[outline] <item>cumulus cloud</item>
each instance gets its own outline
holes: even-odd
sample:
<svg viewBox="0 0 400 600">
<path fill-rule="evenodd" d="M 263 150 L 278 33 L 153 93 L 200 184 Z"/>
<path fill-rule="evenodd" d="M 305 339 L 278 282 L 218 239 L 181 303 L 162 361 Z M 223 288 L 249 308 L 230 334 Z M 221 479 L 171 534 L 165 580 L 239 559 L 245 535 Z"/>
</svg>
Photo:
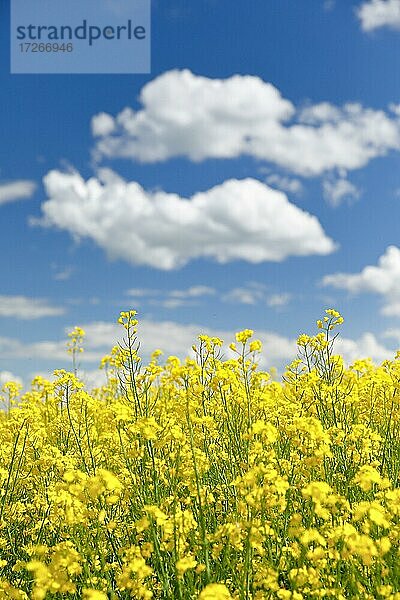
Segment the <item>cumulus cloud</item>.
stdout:
<svg viewBox="0 0 400 600">
<path fill-rule="evenodd" d="M 183 156 L 197 162 L 209 158 L 232 158 L 244 155 L 249 155 L 304 176 L 317 176 L 334 169 L 356 169 L 364 166 L 373 158 L 384 155 L 391 150 L 400 148 L 400 126 L 398 118 L 383 111 L 370 109 L 354 103 L 338 107 L 326 102 L 310 106 L 305 109 L 296 108 L 290 100 L 285 99 L 277 88 L 255 76 L 235 75 L 226 79 L 212 79 L 194 74 L 188 70 L 171 70 L 157 77 L 143 87 L 139 99 L 142 108 L 136 111 L 128 107 L 114 117 L 102 114 L 93 117 L 92 129 L 97 138 L 94 154 L 97 161 L 103 157 L 132 159 L 147 163 Z"/>
<path fill-rule="evenodd" d="M 385 27 L 400 29 L 400 0 L 368 0 L 359 6 L 357 10 L 357 15 L 360 20 L 363 31 L 370 31 L 378 28 Z"/>
<path fill-rule="evenodd" d="M 358 199 L 360 196 L 360 190 L 353 184 L 344 177 L 342 177 L 335 179 L 326 179 L 323 183 L 323 189 L 324 197 L 331 206 L 336 207 L 340 205 L 345 200 Z"/>
<path fill-rule="evenodd" d="M 384 298 L 385 302 L 381 313 L 387 316 L 400 316 L 400 249 L 395 246 L 389 246 L 384 253 L 378 260 L 377 266 L 371 265 L 366 266 L 360 273 L 349 274 L 345 273 L 338 273 L 325 276 L 322 281 L 323 285 L 347 290 L 355 294 L 368 292 L 380 295 Z"/>
<path fill-rule="evenodd" d="M 26 296 L 14 296 L 0 295 L 0 317 L 11 317 L 24 320 L 39 319 L 39 318 L 64 315 L 65 311 L 64 307 L 57 307 L 53 306 L 43 299 L 24 297 Z"/>
<path fill-rule="evenodd" d="M 30 198 L 33 194 L 36 188 L 35 182 L 27 180 L 12 181 L 14 182 L 0 184 L 0 206 L 4 204 L 17 201 L 23 199 Z"/>
<path fill-rule="evenodd" d="M 317 218 L 291 204 L 284 193 L 273 189 L 255 179 L 229 180 L 204 192 L 199 192 L 188 198 L 161 191 L 147 192 L 137 182 L 126 182 L 110 170 L 102 170 L 99 175 L 86 181 L 77 173 L 64 173 L 54 170 L 45 175 L 44 184 L 49 199 L 42 204 L 43 218 L 35 222 L 45 226 L 53 226 L 69 232 L 76 238 L 89 238 L 106 251 L 110 257 L 123 259 L 131 263 L 166 270 L 182 267 L 191 260 L 199 258 L 211 258 L 222 264 L 235 260 L 244 260 L 254 264 L 269 261 L 279 262 L 290 256 L 327 255 L 336 249 L 334 242 L 325 234 Z"/>
</svg>

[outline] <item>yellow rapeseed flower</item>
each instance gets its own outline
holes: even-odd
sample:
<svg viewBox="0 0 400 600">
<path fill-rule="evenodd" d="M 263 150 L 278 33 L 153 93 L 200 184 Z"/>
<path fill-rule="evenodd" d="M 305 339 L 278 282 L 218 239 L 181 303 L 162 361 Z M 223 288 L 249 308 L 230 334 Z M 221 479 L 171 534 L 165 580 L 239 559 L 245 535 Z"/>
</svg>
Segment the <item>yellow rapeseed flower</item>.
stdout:
<svg viewBox="0 0 400 600">
<path fill-rule="evenodd" d="M 232 598 L 228 589 L 224 584 L 214 583 L 207 585 L 200 593 L 198 597 L 199 600 L 228 600 Z"/>
</svg>

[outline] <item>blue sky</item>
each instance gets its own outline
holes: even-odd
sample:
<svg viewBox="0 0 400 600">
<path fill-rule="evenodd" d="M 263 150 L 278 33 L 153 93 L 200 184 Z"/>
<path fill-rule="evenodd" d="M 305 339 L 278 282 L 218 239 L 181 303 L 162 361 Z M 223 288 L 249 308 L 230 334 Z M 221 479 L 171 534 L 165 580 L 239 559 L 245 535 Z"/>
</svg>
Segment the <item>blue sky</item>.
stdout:
<svg viewBox="0 0 400 600">
<path fill-rule="evenodd" d="M 81 364 L 91 382 L 99 360 L 120 334 L 115 322 L 120 310 L 137 308 L 142 325 L 141 336 L 145 354 L 155 347 L 184 356 L 200 331 L 216 332 L 231 341 L 233 333 L 248 326 L 264 341 L 263 364 L 281 368 L 295 356 L 294 340 L 303 331 L 311 332 L 324 309 L 334 306 L 346 317 L 339 349 L 350 362 L 357 356 L 372 356 L 377 362 L 393 355 L 400 343 L 400 0 L 270 0 L 201 1 L 172 0 L 152 2 L 152 69 L 149 75 L 10 75 L 8 1 L 1 2 L 0 69 L 0 217 L 1 221 L 0 350 L 0 380 L 5 381 L 11 373 L 26 382 L 37 372 L 46 373 L 69 364 L 64 350 L 67 331 L 77 324 L 87 329 L 87 349 Z"/>
</svg>

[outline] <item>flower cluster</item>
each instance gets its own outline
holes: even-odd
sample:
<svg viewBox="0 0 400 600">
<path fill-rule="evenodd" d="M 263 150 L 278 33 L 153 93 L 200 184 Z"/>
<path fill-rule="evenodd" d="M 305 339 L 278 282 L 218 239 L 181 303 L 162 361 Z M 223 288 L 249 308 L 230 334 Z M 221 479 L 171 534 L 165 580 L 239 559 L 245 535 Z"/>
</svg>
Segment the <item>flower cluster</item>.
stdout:
<svg viewBox="0 0 400 600">
<path fill-rule="evenodd" d="M 119 321 L 124 329 L 125 342 L 116 346 L 101 364 L 107 371 L 107 386 L 87 391 L 75 372 L 56 371 L 54 383 L 37 376 L 25 395 L 17 384 L 6 384 L 0 393 L 4 408 L 0 413 L 0 598 L 43 600 L 62 597 L 87 600 L 149 599 L 172 600 L 235 600 L 349 598 L 400 600 L 399 560 L 400 556 L 400 363 L 398 356 L 375 367 L 370 360 L 360 360 L 345 368 L 342 358 L 333 353 L 335 330 L 344 320 L 338 312 L 330 308 L 317 323 L 319 331 L 313 336 L 303 334 L 298 338 L 299 353 L 279 382 L 257 366 L 257 355 L 263 348 L 250 329 L 237 333 L 230 358 L 224 358 L 221 339 L 202 335 L 193 347 L 196 356 L 182 361 L 172 356 L 160 365 L 161 350 L 155 351 L 146 366 L 140 360 L 136 338 L 140 326 L 135 311 L 122 312 Z M 82 347 L 84 332 L 77 327 L 71 335 L 70 349 L 73 355 Z"/>
</svg>

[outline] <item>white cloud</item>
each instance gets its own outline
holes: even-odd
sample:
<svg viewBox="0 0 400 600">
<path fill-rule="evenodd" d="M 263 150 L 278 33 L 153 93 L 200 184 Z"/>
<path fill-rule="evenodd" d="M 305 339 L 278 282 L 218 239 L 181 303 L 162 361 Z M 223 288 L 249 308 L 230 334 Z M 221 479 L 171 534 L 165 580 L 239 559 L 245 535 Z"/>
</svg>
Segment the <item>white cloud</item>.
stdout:
<svg viewBox="0 0 400 600">
<path fill-rule="evenodd" d="M 134 299 L 135 307 L 139 306 L 144 297 L 149 305 L 160 306 L 164 308 L 177 308 L 183 306 L 194 306 L 198 304 L 197 300 L 207 296 L 212 298 L 214 303 L 217 290 L 208 286 L 202 285 L 196 285 L 186 289 L 166 290 L 161 290 L 145 288 L 132 288 L 125 293 Z M 287 305 L 291 298 L 291 294 L 287 293 L 268 293 L 268 287 L 261 283 L 257 282 L 249 282 L 245 286 L 233 288 L 226 292 L 218 294 L 218 300 L 232 303 L 254 305 L 262 302 L 271 307 L 281 307 Z"/>
<path fill-rule="evenodd" d="M 24 320 L 28 320 L 61 315 L 65 313 L 65 309 L 61 307 L 56 307 L 49 304 L 46 300 L 35 298 L 31 298 L 23 296 L 12 296 L 0 295 L 0 317 L 12 317 Z"/>
<path fill-rule="evenodd" d="M 390 328 L 386 330 L 383 334 L 383 337 L 387 338 L 391 338 L 395 339 L 398 344 L 400 344 L 400 329 L 393 327 L 395 328 Z"/>
<path fill-rule="evenodd" d="M 272 308 L 280 308 L 288 304 L 291 299 L 291 294 L 283 292 L 281 293 L 270 293 L 267 286 L 258 282 L 251 282 L 244 286 L 231 289 L 220 298 L 225 302 L 230 302 L 238 304 L 243 304 L 254 305 L 262 303 Z"/>
<path fill-rule="evenodd" d="M 323 285 L 338 288 L 345 289 L 352 293 L 356 294 L 366 292 L 375 293 L 384 297 L 385 303 L 381 313 L 387 316 L 400 316 L 400 249 L 395 246 L 389 246 L 386 251 L 378 260 L 378 265 L 374 266 L 368 265 L 359 273 L 352 274 L 338 273 L 325 276 L 322 281 Z"/>
<path fill-rule="evenodd" d="M 112 116 L 104 112 L 98 114 L 92 118 L 92 132 L 94 136 L 105 136 L 110 134 L 114 131 L 115 127 L 114 120 Z"/>
<path fill-rule="evenodd" d="M 299 194 L 302 192 L 303 188 L 301 181 L 298 179 L 280 175 L 278 174 L 272 174 L 267 177 L 266 181 L 270 186 L 275 187 L 285 192 L 293 194 Z"/>
<path fill-rule="evenodd" d="M 43 341 L 31 343 L 26 343 L 14 338 L 4 337 L 0 337 L 0 358 L 9 360 L 10 359 L 31 359 L 54 360 L 65 360 L 67 356 L 66 351 L 66 343 L 50 341 Z"/>
<path fill-rule="evenodd" d="M 67 231 L 77 238 L 89 238 L 106 251 L 110 257 L 123 259 L 133 264 L 146 265 L 165 270 L 178 268 L 197 258 L 211 258 L 222 264 L 235 260 L 244 260 L 254 264 L 269 261 L 281 261 L 290 256 L 327 255 L 336 249 L 334 242 L 325 234 L 317 218 L 291 204 L 284 193 L 272 189 L 255 179 L 229 180 L 204 192 L 198 192 L 188 199 L 164 191 L 146 192 L 137 182 L 126 182 L 109 170 L 100 172 L 99 178 L 92 178 L 86 181 L 77 173 L 64 173 L 53 170 L 44 177 L 44 185 L 49 199 L 42 204 L 43 218 L 35 222 L 45 226 L 54 226 Z"/>
<path fill-rule="evenodd" d="M 100 370 L 99 368 L 96 369 L 89 369 L 91 370 L 85 369 L 79 370 L 78 374 L 80 379 L 85 385 L 86 389 L 90 390 L 101 387 L 107 384 L 107 380 L 106 373 L 104 369 Z"/>
<path fill-rule="evenodd" d="M 234 288 L 232 289 L 222 296 L 222 301 L 243 304 L 254 305 L 260 302 L 265 299 L 266 287 L 262 285 L 252 284 L 246 285 L 248 286 Z"/>
<path fill-rule="evenodd" d="M 17 181 L 12 181 L 14 182 L 0 184 L 0 205 L 16 201 L 22 199 L 30 198 L 33 194 L 36 188 L 35 182 L 27 180 L 21 180 Z"/>
<path fill-rule="evenodd" d="M 138 288 L 134 288 L 127 291 L 126 293 L 131 299 L 132 304 L 131 305 L 132 308 L 136 309 L 144 305 L 151 304 L 163 302 L 159 299 L 162 297 L 162 291 L 156 289 Z M 166 298 L 162 299 L 165 300 Z"/>
<path fill-rule="evenodd" d="M 215 295 L 215 290 L 207 286 L 199 285 L 197 286 L 193 286 L 187 289 L 181 290 L 174 290 L 167 292 L 164 298 L 150 301 L 151 304 L 161 306 L 168 309 L 173 309 L 185 306 L 193 306 L 198 304 L 198 299 L 205 296 Z"/>
<path fill-rule="evenodd" d="M 18 376 L 9 371 L 0 371 L 0 390 L 3 385 L 9 382 L 13 382 L 23 384 L 22 379 Z"/>
<path fill-rule="evenodd" d="M 358 199 L 360 196 L 360 190 L 353 184 L 345 178 L 341 177 L 336 179 L 326 179 L 323 183 L 323 190 L 325 198 L 331 206 L 336 207 L 340 205 L 345 200 Z"/>
<path fill-rule="evenodd" d="M 166 290 L 162 290 L 143 288 L 133 288 L 127 291 L 127 295 L 134 297 L 159 296 L 162 296 L 186 299 L 196 297 L 215 294 L 215 289 L 208 286 L 200 285 L 192 286 L 186 289 Z"/>
<path fill-rule="evenodd" d="M 367 332 L 362 335 L 358 340 L 354 340 L 346 338 L 339 337 L 335 340 L 334 353 L 342 355 L 347 365 L 352 364 L 355 360 L 365 358 L 370 358 L 377 364 L 387 359 L 392 359 L 395 353 L 394 351 L 385 347 L 379 342 L 374 334 Z"/>
<path fill-rule="evenodd" d="M 392 103 L 390 103 L 389 106 L 390 111 L 398 117 L 400 117 L 400 104 Z"/>
<path fill-rule="evenodd" d="M 158 296 L 162 294 L 162 291 L 157 289 L 141 288 L 131 288 L 125 293 L 129 296 L 135 299 L 135 302 L 140 302 L 142 298 L 146 298 Z"/>
<path fill-rule="evenodd" d="M 342 112 L 340 108 L 327 102 L 322 102 L 315 105 L 309 105 L 299 111 L 298 118 L 301 123 L 308 125 L 319 125 L 325 122 L 336 123 L 340 122 L 342 116 Z M 347 104 L 348 108 L 359 105 Z"/>
<path fill-rule="evenodd" d="M 200 161 L 209 158 L 232 158 L 244 155 L 252 156 L 304 176 L 316 176 L 330 170 L 343 168 L 349 170 L 363 167 L 372 159 L 400 149 L 400 126 L 398 118 L 379 110 L 370 109 L 354 103 L 338 107 L 325 102 L 298 110 L 292 102 L 284 98 L 277 88 L 255 76 L 235 75 L 226 79 L 212 79 L 196 75 L 187 70 L 171 70 L 157 77 L 143 87 L 139 99 L 142 106 L 137 112 L 127 107 L 113 119 L 113 131 L 98 137 L 94 153 L 95 157 L 124 158 L 146 162 L 163 161 L 173 157 L 184 156 L 194 161 Z M 104 116 L 95 115 L 92 122 L 93 133 L 99 134 Z M 111 128 L 109 117 L 107 128 Z"/>
<path fill-rule="evenodd" d="M 191 306 L 194 304 L 184 299 L 176 298 L 166 298 L 162 300 L 151 300 L 150 303 L 151 305 L 173 310 L 179 308 L 186 306 Z"/>
<path fill-rule="evenodd" d="M 169 295 L 174 298 L 186 299 L 189 298 L 195 298 L 207 295 L 211 295 L 215 294 L 215 290 L 210 287 L 202 285 L 195 285 L 197 286 L 192 286 L 186 289 L 180 290 L 173 290 L 169 292 Z"/>
<path fill-rule="evenodd" d="M 145 298 L 149 304 L 169 309 L 172 309 L 184 306 L 192 306 L 196 305 L 199 298 L 206 296 L 214 295 L 216 293 L 215 289 L 204 285 L 197 285 L 184 289 L 166 290 L 142 288 L 134 288 L 127 291 L 127 295 L 134 298 L 135 306 L 139 306 L 143 298 Z"/>
<path fill-rule="evenodd" d="M 53 277 L 54 280 L 59 281 L 64 281 L 69 280 L 75 269 L 71 266 L 69 266 L 61 267 L 54 263 L 52 263 L 51 267 L 54 272 Z"/>
<path fill-rule="evenodd" d="M 271 307 L 280 307 L 278 308 L 285 306 L 290 302 L 291 298 L 291 294 L 287 293 L 276 293 L 278 294 L 273 294 L 267 297 L 267 305 Z"/>
<path fill-rule="evenodd" d="M 16 338 L 4 337 L 0 337 L 0 359 L 12 360 L 10 359 L 59 362 L 64 368 L 66 364 L 71 364 L 71 358 L 67 351 L 68 333 L 71 332 L 74 326 L 70 325 L 64 329 L 65 337 L 59 340 L 45 340 L 33 342 L 24 342 Z M 85 331 L 85 335 L 83 344 L 84 352 L 78 356 L 78 362 L 83 364 L 92 363 L 99 363 L 102 357 L 110 351 L 124 335 L 124 331 L 120 324 L 109 322 L 92 322 L 85 324 L 79 324 Z"/>
<path fill-rule="evenodd" d="M 357 10 L 357 14 L 361 22 L 362 29 L 365 31 L 370 31 L 382 27 L 388 27 L 398 29 L 400 28 L 400 0 L 370 0 L 360 5 Z"/>
</svg>

